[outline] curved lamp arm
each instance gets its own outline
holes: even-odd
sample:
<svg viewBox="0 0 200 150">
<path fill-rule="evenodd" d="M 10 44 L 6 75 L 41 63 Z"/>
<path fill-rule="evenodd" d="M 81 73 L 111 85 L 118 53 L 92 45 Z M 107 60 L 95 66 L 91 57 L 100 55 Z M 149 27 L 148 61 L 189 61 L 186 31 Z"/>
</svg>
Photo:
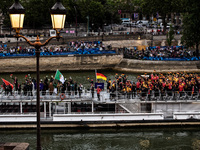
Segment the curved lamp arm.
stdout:
<svg viewBox="0 0 200 150">
<path fill-rule="evenodd" d="M 35 47 L 37 51 L 38 50 L 43 46 L 45 46 L 54 38 L 56 38 L 59 42 L 60 37 L 61 38 L 63 37 L 58 34 L 60 34 L 58 31 L 56 36 L 53 36 L 48 39 L 43 43 L 40 42 L 39 36 L 37 36 L 37 38 L 35 42 L 33 43 L 28 39 L 24 36 L 19 34 L 20 33 L 15 32 L 18 33 L 14 36 L 17 38 L 21 38 L 25 39 L 27 43 L 31 46 Z"/>
<path fill-rule="evenodd" d="M 24 36 L 22 35 L 16 34 L 18 35 L 13 35 L 17 38 L 22 38 L 26 40 L 26 41 L 29 45 L 33 46 L 33 43 Z"/>
</svg>

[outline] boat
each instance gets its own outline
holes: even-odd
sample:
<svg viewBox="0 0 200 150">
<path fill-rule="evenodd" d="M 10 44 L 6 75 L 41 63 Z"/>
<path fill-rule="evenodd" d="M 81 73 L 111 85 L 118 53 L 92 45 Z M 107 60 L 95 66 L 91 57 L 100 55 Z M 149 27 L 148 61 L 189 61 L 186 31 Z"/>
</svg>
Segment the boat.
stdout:
<svg viewBox="0 0 200 150">
<path fill-rule="evenodd" d="M 151 92 L 151 95 L 147 94 L 145 96 L 140 93 L 138 93 L 133 97 L 129 95 L 115 92 L 114 95 L 103 90 L 100 94 L 100 99 L 99 101 L 96 95 L 92 98 L 91 92 L 84 89 L 80 96 L 75 94 L 74 92 L 69 92 L 58 94 L 53 93 L 51 96 L 48 91 L 40 93 L 40 101 L 41 127 L 46 128 L 53 127 L 51 128 L 64 127 L 64 128 L 71 127 L 99 127 L 134 126 L 142 126 L 151 124 L 152 125 L 182 125 L 191 124 L 191 120 L 194 125 L 200 124 L 199 120 L 200 118 L 200 97 L 199 92 L 190 96 L 186 93 L 180 96 L 179 92 L 172 95 L 165 94 L 167 95 L 158 94 L 156 98 Z M 15 92 L 10 95 L 6 95 L 4 91 L 1 91 L 0 100 L 0 121 L 1 123 L 0 128 L 32 128 L 36 127 L 36 90 L 27 94 Z"/>
</svg>

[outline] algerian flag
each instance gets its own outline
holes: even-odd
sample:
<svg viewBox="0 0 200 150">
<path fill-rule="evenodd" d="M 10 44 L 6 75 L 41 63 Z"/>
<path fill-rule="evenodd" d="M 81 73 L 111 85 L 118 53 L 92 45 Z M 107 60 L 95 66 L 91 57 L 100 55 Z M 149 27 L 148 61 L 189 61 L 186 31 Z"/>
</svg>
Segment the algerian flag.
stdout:
<svg viewBox="0 0 200 150">
<path fill-rule="evenodd" d="M 64 77 L 58 69 L 57 70 L 55 75 L 55 79 L 56 79 L 63 83 L 65 82 Z"/>
</svg>

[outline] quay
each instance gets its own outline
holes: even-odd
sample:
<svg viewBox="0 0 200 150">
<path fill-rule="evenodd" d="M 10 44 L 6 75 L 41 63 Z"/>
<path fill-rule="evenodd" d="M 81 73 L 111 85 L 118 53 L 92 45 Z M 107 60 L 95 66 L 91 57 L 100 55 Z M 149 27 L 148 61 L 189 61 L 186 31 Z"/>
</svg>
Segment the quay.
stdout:
<svg viewBox="0 0 200 150">
<path fill-rule="evenodd" d="M 199 61 L 157 61 L 143 60 L 127 59 L 123 58 L 123 55 L 119 54 L 108 54 L 104 55 L 80 55 L 58 56 L 40 56 L 40 70 L 45 72 L 58 70 L 63 71 L 95 70 L 95 69 L 100 70 L 110 70 L 126 72 L 139 73 L 151 73 L 155 71 L 164 73 L 171 72 L 200 72 L 200 65 Z M 35 57 L 5 57 L 0 59 L 0 63 L 2 64 L 0 67 L 1 73 L 26 72 L 35 72 L 35 68 L 36 64 Z"/>
</svg>

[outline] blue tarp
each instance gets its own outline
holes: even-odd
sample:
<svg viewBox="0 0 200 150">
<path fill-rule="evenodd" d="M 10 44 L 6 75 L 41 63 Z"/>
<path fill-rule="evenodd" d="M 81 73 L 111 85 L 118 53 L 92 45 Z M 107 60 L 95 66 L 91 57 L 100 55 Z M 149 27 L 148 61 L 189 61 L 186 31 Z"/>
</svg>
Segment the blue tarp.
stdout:
<svg viewBox="0 0 200 150">
<path fill-rule="evenodd" d="M 196 61 L 200 60 L 200 56 L 199 58 L 195 57 L 187 58 L 186 57 L 180 58 L 170 58 L 156 57 L 143 57 L 143 60 L 155 60 L 168 61 Z"/>
<path fill-rule="evenodd" d="M 77 51 L 69 52 L 42 52 L 41 51 L 40 56 L 53 56 L 53 55 L 57 56 L 62 55 L 73 55 L 80 54 L 78 55 L 87 54 L 116 54 L 116 51 L 114 50 L 104 50 L 100 51 L 99 48 L 90 48 L 92 49 L 87 49 L 81 50 L 83 49 L 78 49 Z M 35 54 L 36 53 L 31 53 L 19 54 L 15 54 L 5 53 L 7 54 L 0 53 L 0 57 L 7 57 L 5 56 L 12 57 L 23 57 L 34 56 Z"/>
</svg>

